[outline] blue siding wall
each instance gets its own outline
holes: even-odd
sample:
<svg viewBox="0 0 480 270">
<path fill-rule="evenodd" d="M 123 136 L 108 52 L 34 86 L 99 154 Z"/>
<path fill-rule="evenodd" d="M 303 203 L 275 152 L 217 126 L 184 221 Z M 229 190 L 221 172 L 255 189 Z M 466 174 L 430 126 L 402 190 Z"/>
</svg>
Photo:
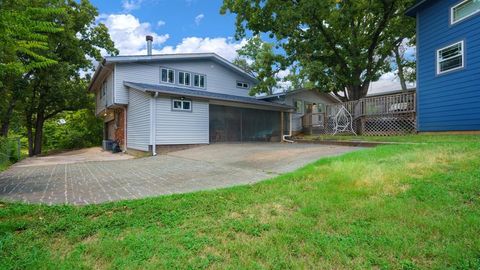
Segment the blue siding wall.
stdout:
<svg viewBox="0 0 480 270">
<path fill-rule="evenodd" d="M 417 13 L 417 102 L 417 110 L 418 130 L 422 132 L 433 131 L 453 131 L 480 130 L 480 13 L 450 26 L 450 8 L 461 1 L 457 0 L 442 0 L 440 1 L 432 1 Z M 436 74 L 436 53 L 437 49 L 462 40 L 464 41 L 465 59 L 465 68 L 439 75 Z"/>
</svg>

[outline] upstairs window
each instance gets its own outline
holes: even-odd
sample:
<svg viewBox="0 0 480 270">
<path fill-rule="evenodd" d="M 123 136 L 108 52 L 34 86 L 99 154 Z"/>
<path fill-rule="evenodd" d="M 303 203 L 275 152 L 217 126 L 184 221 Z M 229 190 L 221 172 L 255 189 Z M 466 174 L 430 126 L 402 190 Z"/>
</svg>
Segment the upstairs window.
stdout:
<svg viewBox="0 0 480 270">
<path fill-rule="evenodd" d="M 194 80 L 193 84 L 195 87 L 199 87 L 204 88 L 205 86 L 205 76 L 203 75 L 195 74 L 194 76 Z"/>
<path fill-rule="evenodd" d="M 295 100 L 294 102 L 295 106 L 295 112 L 298 113 L 303 113 L 304 105 L 303 106 L 303 101 L 299 100 Z"/>
<path fill-rule="evenodd" d="M 102 99 L 105 95 L 106 97 L 107 87 L 107 83 L 105 82 L 103 82 L 101 89 L 101 97 Z"/>
<path fill-rule="evenodd" d="M 441 74 L 447 72 L 463 68 L 464 66 L 464 45 L 463 41 L 461 41 L 456 43 L 440 49 L 437 52 L 437 74 Z"/>
<path fill-rule="evenodd" d="M 236 86 L 237 84 L 237 88 L 242 88 L 247 89 L 249 88 L 249 84 L 244 82 L 241 82 L 237 81 Z"/>
<path fill-rule="evenodd" d="M 173 99 L 172 102 L 172 109 L 178 111 L 192 111 L 191 101 L 190 100 L 180 99 Z"/>
<path fill-rule="evenodd" d="M 161 80 L 162 82 L 171 83 L 173 84 L 175 81 L 175 77 L 174 79 L 175 74 L 174 70 L 165 68 L 162 68 L 161 71 Z"/>
<path fill-rule="evenodd" d="M 456 5 L 451 8 L 451 24 L 454 24 L 463 20 L 479 12 L 480 12 L 480 0 L 465 0 Z"/>
<path fill-rule="evenodd" d="M 181 85 L 183 85 L 190 86 L 190 82 L 191 74 L 186 72 L 179 72 L 179 82 L 177 82 Z"/>
</svg>

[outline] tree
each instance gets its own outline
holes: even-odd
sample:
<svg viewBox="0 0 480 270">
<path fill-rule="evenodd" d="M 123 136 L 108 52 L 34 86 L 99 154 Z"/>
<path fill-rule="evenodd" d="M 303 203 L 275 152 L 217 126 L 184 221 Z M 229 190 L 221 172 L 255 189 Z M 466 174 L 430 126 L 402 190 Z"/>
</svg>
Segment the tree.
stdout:
<svg viewBox="0 0 480 270">
<path fill-rule="evenodd" d="M 65 29 L 58 33 L 49 33 L 48 38 L 48 57 L 54 60 L 58 63 L 43 69 L 34 69 L 27 88 L 28 94 L 24 101 L 23 107 L 29 147 L 29 156 L 37 155 L 42 152 L 43 130 L 45 121 L 64 111 L 74 111 L 88 106 L 88 94 L 86 88 L 89 78 L 80 75 L 93 67 L 91 59 L 101 60 L 100 49 L 104 49 L 107 53 L 118 54 L 104 24 L 95 24 L 95 19 L 98 14 L 97 9 L 87 0 L 78 2 L 74 0 L 60 1 L 51 0 L 48 4 L 65 10 L 65 13 L 53 18 Z"/>
<path fill-rule="evenodd" d="M 285 58 L 273 52 L 273 44 L 265 42 L 258 36 L 254 36 L 241 48 L 237 52 L 239 56 L 234 60 L 234 64 L 236 64 L 247 72 L 256 76 L 259 82 L 251 89 L 250 94 L 252 95 L 260 93 L 272 94 L 275 87 L 276 87 L 279 80 L 278 73 L 282 68 L 282 64 Z"/>
<path fill-rule="evenodd" d="M 46 5 L 39 7 L 32 7 L 32 1 L 20 0 L 4 0 L 0 2 L 0 35 L 2 38 L 0 45 L 0 87 L 2 84 L 5 73 L 18 75 L 29 71 L 35 68 L 42 68 L 56 63 L 56 61 L 47 57 L 43 54 L 48 48 L 48 33 L 56 33 L 63 30 L 56 22 L 48 19 L 48 17 L 55 14 L 58 15 L 63 13 L 63 9 L 53 7 Z"/>
<path fill-rule="evenodd" d="M 32 1 L 20 0 L 4 0 L 0 2 L 0 35 L 3 39 L 0 43 L 0 136 L 7 136 L 9 131 L 10 121 L 14 112 L 15 107 L 22 96 L 25 85 L 25 80 L 30 76 L 33 69 L 42 69 L 57 63 L 54 59 L 49 58 L 45 55 L 48 49 L 48 33 L 57 33 L 63 30 L 55 21 L 51 20 L 52 15 L 58 15 L 63 13 L 64 9 L 47 6 L 36 7 L 32 6 Z"/>
<path fill-rule="evenodd" d="M 247 28 L 255 35 L 262 33 L 268 33 L 275 41 L 277 46 L 284 50 L 287 63 L 293 64 L 297 63 L 314 87 L 323 91 L 331 91 L 343 100 L 356 100 L 365 96 L 372 81 L 378 80 L 381 75 L 390 70 L 390 62 L 386 60 L 392 53 L 397 36 L 394 31 L 399 28 L 404 20 L 410 20 L 404 17 L 404 10 L 412 4 L 413 0 L 383 0 L 379 1 L 363 0 L 329 0 L 321 1 L 313 0 L 295 1 L 273 0 L 224 0 L 221 10 L 222 15 L 228 12 L 236 14 L 236 38 L 245 37 Z M 413 26 L 409 31 L 413 34 L 415 30 Z"/>
</svg>

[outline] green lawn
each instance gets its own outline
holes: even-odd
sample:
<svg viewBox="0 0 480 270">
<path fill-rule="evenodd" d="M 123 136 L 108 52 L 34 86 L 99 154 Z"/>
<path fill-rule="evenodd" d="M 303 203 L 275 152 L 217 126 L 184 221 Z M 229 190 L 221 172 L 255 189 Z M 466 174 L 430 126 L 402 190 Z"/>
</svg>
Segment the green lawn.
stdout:
<svg viewBox="0 0 480 270">
<path fill-rule="evenodd" d="M 427 268 L 480 269 L 480 142 L 457 136 L 456 143 L 429 143 L 413 145 L 392 145 L 363 150 L 332 158 L 322 159 L 299 170 L 258 184 L 212 191 L 82 207 L 60 206 L 51 207 L 4 203 L 0 204 L 0 268 L 35 269 L 55 268 L 140 269 L 184 268 L 236 269 L 287 268 L 363 269 L 368 268 L 393 269 L 423 269 Z"/>
<path fill-rule="evenodd" d="M 415 143 L 440 143 L 463 142 L 480 142 L 480 135 L 415 135 L 393 136 L 364 136 L 342 135 L 308 135 L 303 138 L 309 140 L 322 140 L 326 141 L 331 140 L 338 140 L 345 141 L 343 140 L 354 141 L 362 141 L 385 142 Z"/>
</svg>

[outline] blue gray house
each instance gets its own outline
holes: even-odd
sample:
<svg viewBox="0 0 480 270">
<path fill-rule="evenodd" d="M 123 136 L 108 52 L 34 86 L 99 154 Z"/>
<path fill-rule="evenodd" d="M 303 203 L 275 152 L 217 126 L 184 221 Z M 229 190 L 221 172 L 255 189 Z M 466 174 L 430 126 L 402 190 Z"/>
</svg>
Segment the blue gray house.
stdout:
<svg viewBox="0 0 480 270">
<path fill-rule="evenodd" d="M 151 55 L 151 37 L 147 37 L 149 55 L 121 56 L 105 57 L 94 73 L 89 89 L 96 97 L 96 114 L 104 119 L 104 139 L 117 140 L 123 150 L 151 151 L 155 155 L 157 150 L 161 151 L 175 147 L 185 147 L 189 145 L 208 144 L 214 142 L 281 141 L 286 120 L 294 108 L 290 106 L 262 100 L 249 96 L 249 91 L 257 82 L 256 78 L 216 54 L 208 53 L 174 54 Z"/>
<path fill-rule="evenodd" d="M 480 131 L 480 0 L 420 0 L 405 13 L 416 18 L 417 26 L 417 126 L 419 132 L 454 131 Z"/>
</svg>

